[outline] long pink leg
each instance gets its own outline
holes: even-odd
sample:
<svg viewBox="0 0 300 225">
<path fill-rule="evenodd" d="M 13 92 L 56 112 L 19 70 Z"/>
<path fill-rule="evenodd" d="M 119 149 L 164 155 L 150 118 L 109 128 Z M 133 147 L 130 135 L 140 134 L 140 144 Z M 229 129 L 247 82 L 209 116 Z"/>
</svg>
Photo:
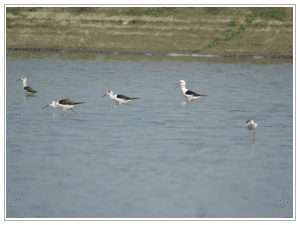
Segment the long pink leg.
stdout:
<svg viewBox="0 0 300 225">
<path fill-rule="evenodd" d="M 77 112 L 72 109 L 71 110 L 77 114 Z"/>
</svg>

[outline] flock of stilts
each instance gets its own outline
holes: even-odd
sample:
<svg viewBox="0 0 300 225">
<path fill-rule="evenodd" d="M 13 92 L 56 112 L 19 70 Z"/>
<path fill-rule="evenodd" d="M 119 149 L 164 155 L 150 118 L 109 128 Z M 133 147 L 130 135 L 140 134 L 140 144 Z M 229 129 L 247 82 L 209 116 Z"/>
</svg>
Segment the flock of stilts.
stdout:
<svg viewBox="0 0 300 225">
<path fill-rule="evenodd" d="M 53 106 L 51 107 L 56 108 L 62 109 L 65 114 L 66 110 L 70 109 L 75 113 L 76 113 L 73 109 L 76 105 L 84 103 L 85 102 L 75 102 L 68 99 L 62 99 L 64 100 L 56 101 L 58 102 L 52 101 L 43 108 L 43 109 L 49 106 Z M 179 85 L 178 83 L 177 87 L 180 86 L 183 94 L 187 100 L 188 101 L 196 100 L 205 95 L 198 94 L 190 90 L 186 89 L 186 83 L 184 80 L 180 80 Z M 119 104 L 125 104 L 140 98 L 133 98 L 123 95 L 117 94 L 113 95 L 113 91 L 109 90 L 108 90 L 104 96 L 101 97 L 105 97 L 107 95 L 113 100 Z M 27 79 L 24 75 L 23 77 L 16 81 L 22 80 L 23 82 L 23 91 L 27 94 L 25 95 L 31 96 L 38 92 L 27 86 Z M 248 130 L 254 130 L 257 126 L 257 122 L 256 124 L 254 120 L 249 120 L 246 122 L 246 126 Z"/>
</svg>

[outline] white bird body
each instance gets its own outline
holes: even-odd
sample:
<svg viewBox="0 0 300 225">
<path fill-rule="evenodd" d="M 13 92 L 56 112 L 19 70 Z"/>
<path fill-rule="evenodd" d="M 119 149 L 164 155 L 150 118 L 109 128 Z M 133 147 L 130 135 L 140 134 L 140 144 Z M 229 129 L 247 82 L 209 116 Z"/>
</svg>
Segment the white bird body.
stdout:
<svg viewBox="0 0 300 225">
<path fill-rule="evenodd" d="M 33 89 L 28 86 L 27 85 L 26 81 L 27 83 L 27 78 L 24 76 L 22 77 L 18 80 L 16 81 L 22 80 L 23 82 L 23 91 L 28 95 L 32 95 L 36 93 L 37 93 L 37 92 L 33 90 Z"/>
<path fill-rule="evenodd" d="M 181 88 L 183 94 L 187 100 L 188 101 L 190 101 L 198 99 L 202 96 L 207 96 L 205 95 L 198 94 L 194 92 L 187 89 L 186 88 L 186 82 L 184 80 L 180 80 L 180 83 L 179 84 Z"/>
<path fill-rule="evenodd" d="M 52 106 L 54 108 L 58 108 L 62 109 L 65 114 L 66 109 L 67 110 L 70 109 L 74 112 L 77 113 L 71 108 L 74 108 L 76 105 L 84 103 L 85 102 L 75 102 L 68 99 L 62 99 L 64 100 L 56 101 L 58 102 L 52 101 L 47 105 L 43 108 L 43 109 L 47 107 L 48 106 Z"/>
<path fill-rule="evenodd" d="M 254 120 L 249 120 L 246 122 L 246 126 L 248 130 L 254 130 L 257 126 L 257 122 L 256 124 Z"/>
<path fill-rule="evenodd" d="M 140 99 L 138 98 L 134 98 L 128 97 L 124 95 L 119 95 L 115 94 L 114 96 L 113 91 L 109 90 L 108 90 L 104 96 L 102 96 L 102 98 L 107 95 L 113 100 L 119 104 L 125 104 L 134 100 L 135 99 Z"/>
</svg>

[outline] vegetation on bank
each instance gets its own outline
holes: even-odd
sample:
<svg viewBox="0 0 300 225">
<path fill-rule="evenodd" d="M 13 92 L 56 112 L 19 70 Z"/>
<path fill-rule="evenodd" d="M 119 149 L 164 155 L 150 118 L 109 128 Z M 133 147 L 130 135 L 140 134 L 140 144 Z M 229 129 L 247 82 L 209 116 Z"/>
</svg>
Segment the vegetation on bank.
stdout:
<svg viewBox="0 0 300 225">
<path fill-rule="evenodd" d="M 272 57 L 293 57 L 293 8 L 256 7 L 246 8 L 203 7 L 199 8 L 158 7 L 153 8 L 145 7 L 94 8 L 90 7 L 68 8 L 8 7 L 6 11 L 7 47 L 40 47 L 75 48 L 130 51 L 193 53 L 208 54 L 241 55 L 245 54 L 262 55 Z"/>
</svg>

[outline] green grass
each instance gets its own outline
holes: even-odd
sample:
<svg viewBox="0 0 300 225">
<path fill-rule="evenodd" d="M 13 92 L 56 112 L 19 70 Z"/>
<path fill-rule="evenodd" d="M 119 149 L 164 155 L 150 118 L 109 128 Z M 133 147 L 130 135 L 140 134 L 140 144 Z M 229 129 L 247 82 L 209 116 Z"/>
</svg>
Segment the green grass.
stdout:
<svg viewBox="0 0 300 225">
<path fill-rule="evenodd" d="M 220 7 L 206 7 L 204 8 L 207 13 L 215 15 L 221 14 L 219 13 L 224 9 Z"/>
<path fill-rule="evenodd" d="M 251 8 L 251 10 L 254 14 L 263 18 L 279 20 L 280 21 L 284 21 L 286 18 L 288 13 L 287 12 L 286 8 L 268 7 L 254 7 L 256 8 Z"/>
<path fill-rule="evenodd" d="M 136 16 L 141 17 L 145 16 L 156 17 L 166 17 L 174 15 L 174 12 L 178 12 L 176 10 L 176 8 L 170 7 L 164 7 L 160 8 L 137 8 L 129 9 L 125 14 L 129 16 Z"/>
<path fill-rule="evenodd" d="M 281 10 L 271 10 L 273 11 L 259 13 L 261 14 L 259 15 L 265 18 L 272 18 L 277 20 L 284 21 L 285 12 L 284 12 Z"/>
<path fill-rule="evenodd" d="M 11 23 L 12 21 L 12 19 L 8 19 L 7 17 L 6 22 L 6 27 L 8 28 L 12 28 L 13 27 Z"/>
</svg>

